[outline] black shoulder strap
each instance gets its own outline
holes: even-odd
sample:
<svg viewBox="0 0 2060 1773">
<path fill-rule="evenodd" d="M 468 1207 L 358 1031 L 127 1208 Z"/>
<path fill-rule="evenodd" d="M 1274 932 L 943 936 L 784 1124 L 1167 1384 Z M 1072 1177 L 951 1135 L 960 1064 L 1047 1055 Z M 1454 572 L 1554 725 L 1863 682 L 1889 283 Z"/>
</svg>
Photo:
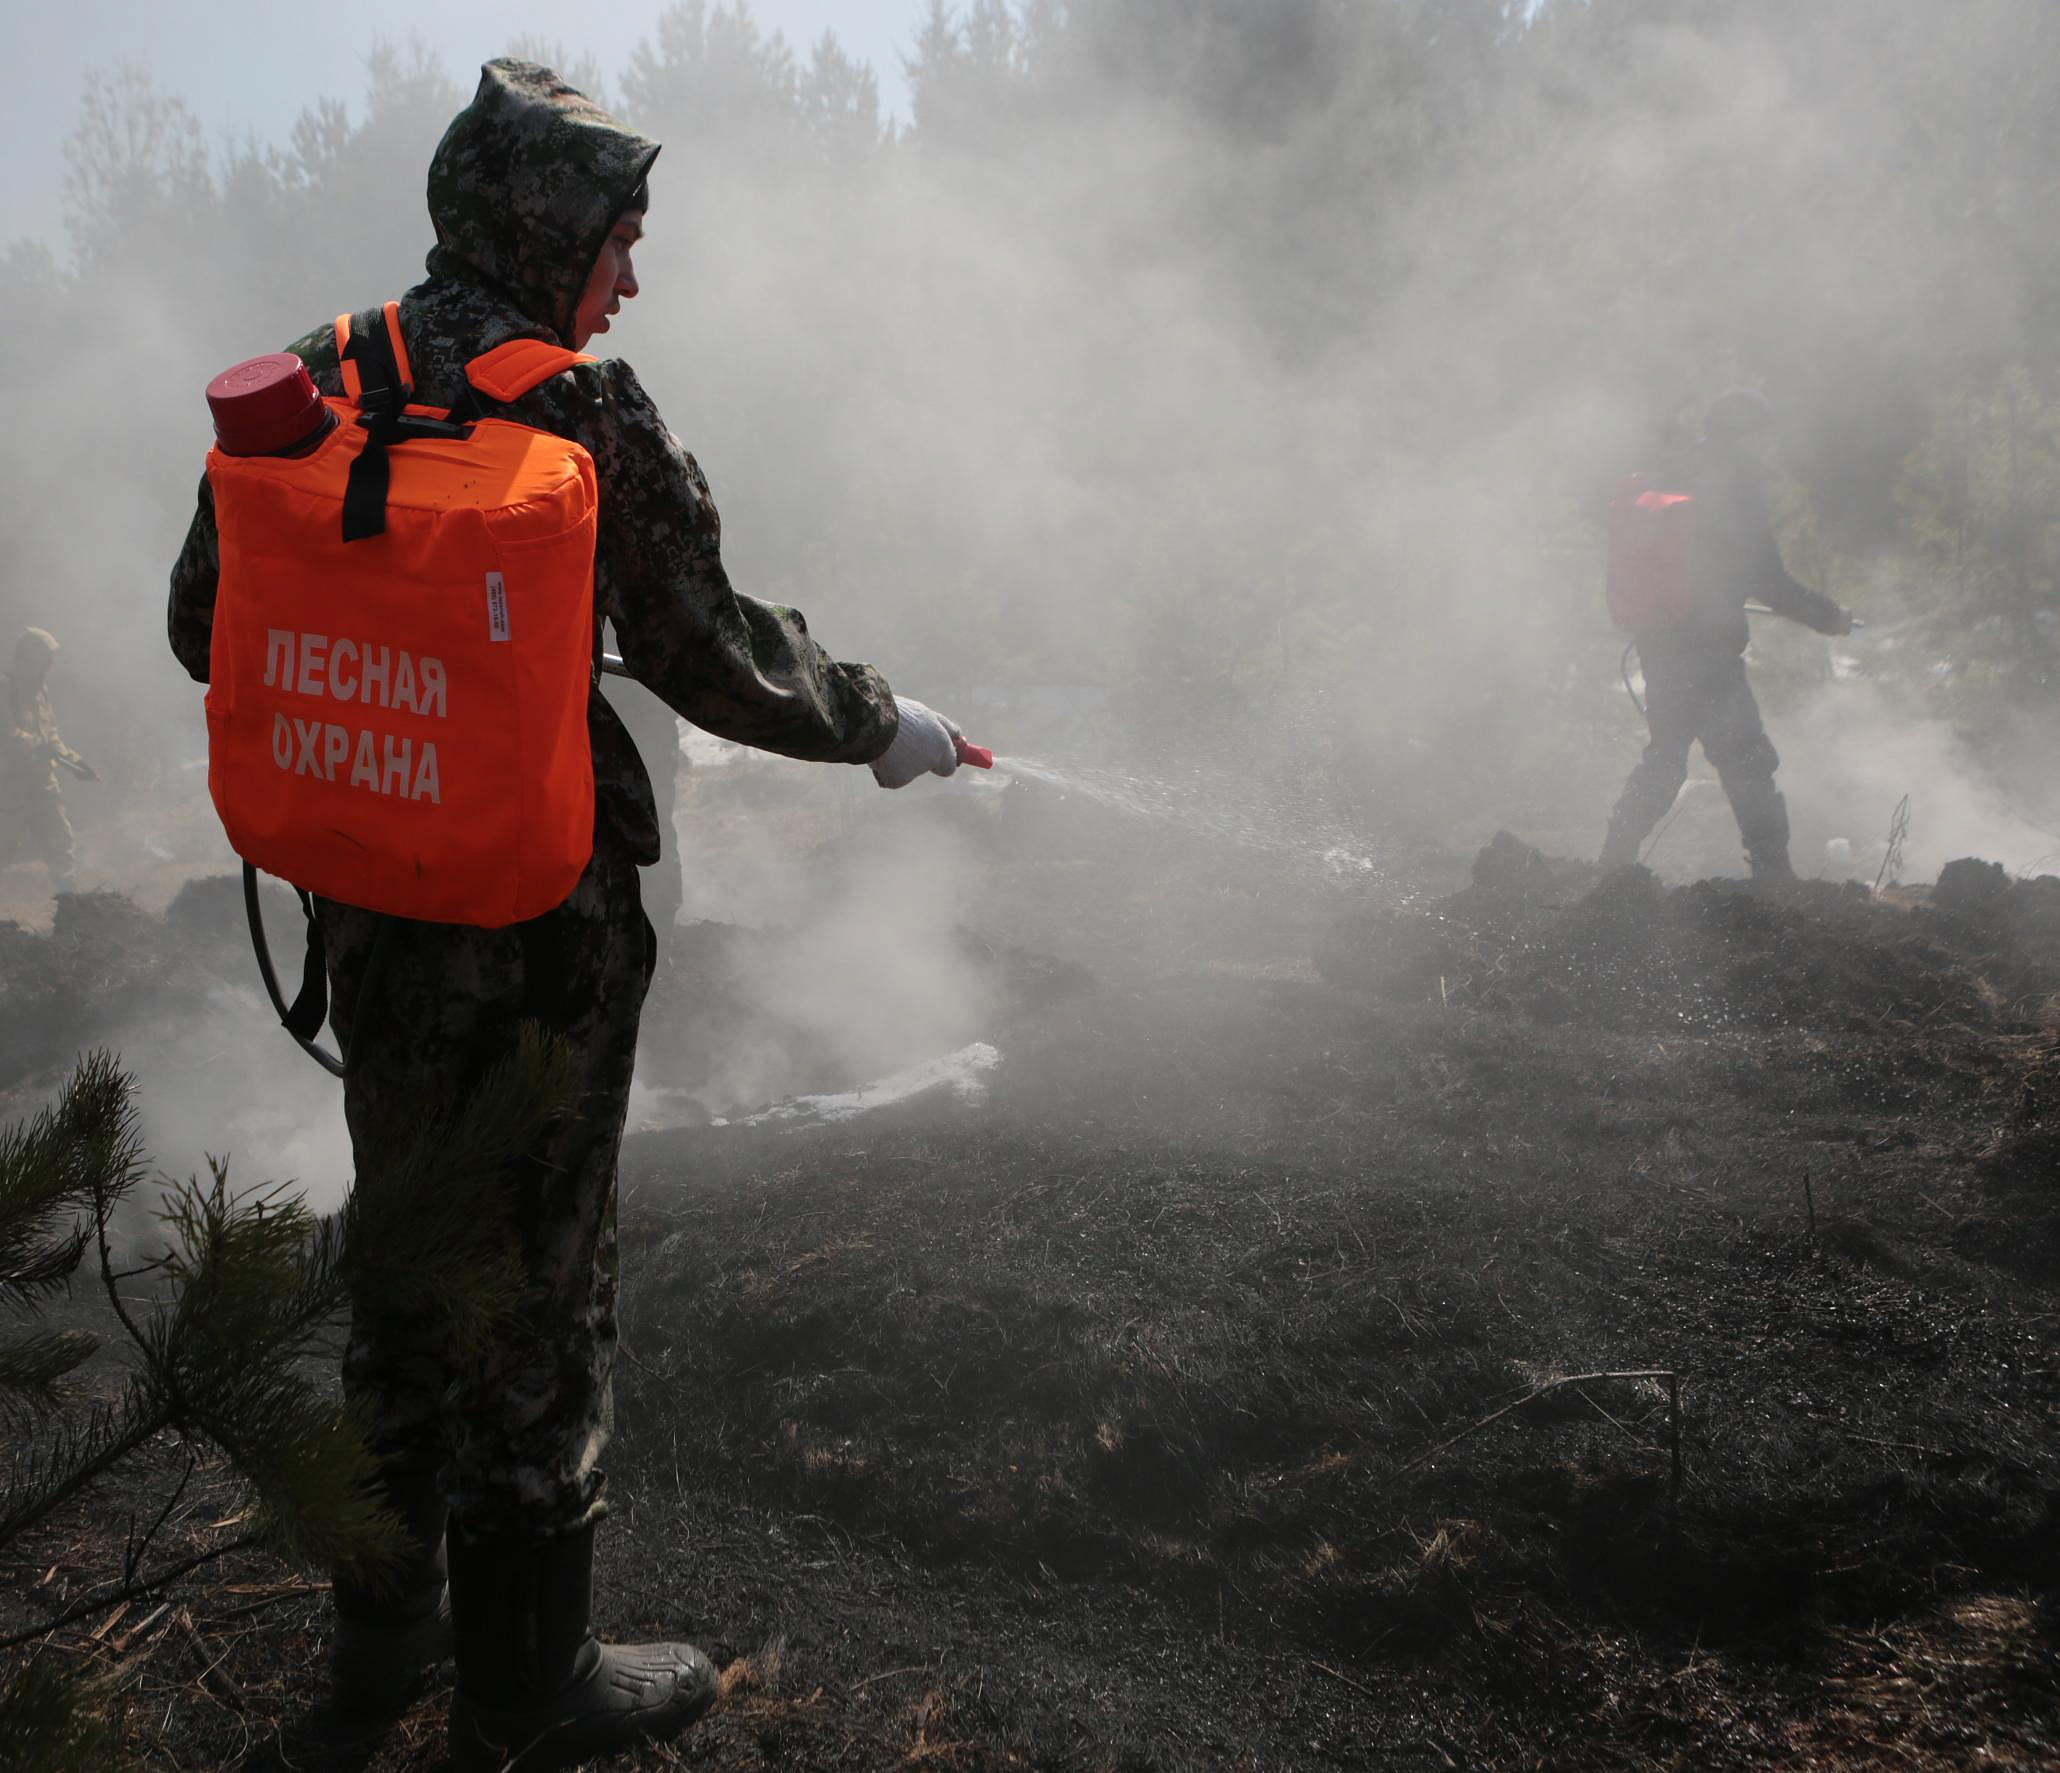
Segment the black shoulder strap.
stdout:
<svg viewBox="0 0 2060 1773">
<path fill-rule="evenodd" d="M 412 370 L 400 330 L 397 302 L 338 317 L 335 325 L 339 369 L 349 396 L 362 412 L 394 411 L 404 409 L 413 392 Z"/>
<path fill-rule="evenodd" d="M 350 469 L 342 509 L 342 539 L 347 543 L 383 534 L 390 473 L 387 451 L 392 422 L 399 417 L 412 390 L 397 360 L 394 342 L 398 335 L 397 316 L 390 327 L 384 309 L 369 309 L 338 318 L 336 325 L 339 369 L 369 436 Z"/>
<path fill-rule="evenodd" d="M 334 325 L 339 367 L 347 394 L 359 409 L 358 424 L 367 431 L 367 441 L 350 468 L 342 510 L 342 539 L 347 543 L 384 534 L 390 473 L 387 450 L 413 436 L 469 436 L 469 425 L 457 419 L 439 419 L 406 411 L 414 390 L 412 371 L 398 317 L 398 303 L 388 302 L 384 306 L 338 317 Z"/>
</svg>

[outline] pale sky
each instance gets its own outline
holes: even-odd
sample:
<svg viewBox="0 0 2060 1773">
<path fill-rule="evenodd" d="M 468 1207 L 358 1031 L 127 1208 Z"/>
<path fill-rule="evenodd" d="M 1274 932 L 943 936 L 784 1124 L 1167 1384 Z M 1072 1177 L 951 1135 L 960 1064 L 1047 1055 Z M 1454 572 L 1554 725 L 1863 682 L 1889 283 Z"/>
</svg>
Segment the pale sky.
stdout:
<svg viewBox="0 0 2060 1773">
<path fill-rule="evenodd" d="M 0 41 L 19 71 L 0 114 L 0 246 L 31 235 L 62 254 L 62 144 L 74 125 L 87 72 L 129 61 L 145 68 L 160 88 L 185 100 L 213 141 L 248 135 L 282 144 L 297 113 L 322 97 L 341 98 L 356 111 L 363 95 L 363 54 L 379 38 L 402 44 L 417 38 L 440 58 L 461 91 L 469 91 L 478 65 L 522 34 L 563 45 L 569 60 L 591 53 L 609 80 L 617 80 L 635 44 L 654 33 L 666 0 L 354 0 L 343 8 L 294 0 L 56 0 L 46 6 L 8 0 Z M 906 108 L 900 61 L 913 36 L 918 0 L 753 0 L 750 11 L 765 35 L 780 32 L 801 52 L 829 29 L 855 59 L 871 63 L 890 114 Z"/>
</svg>

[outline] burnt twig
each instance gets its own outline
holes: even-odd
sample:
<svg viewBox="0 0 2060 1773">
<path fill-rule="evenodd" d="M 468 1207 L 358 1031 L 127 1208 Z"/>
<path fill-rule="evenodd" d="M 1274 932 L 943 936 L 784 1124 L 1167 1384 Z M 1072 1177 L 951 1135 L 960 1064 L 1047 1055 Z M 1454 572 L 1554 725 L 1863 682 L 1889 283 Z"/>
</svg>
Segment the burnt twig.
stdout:
<svg viewBox="0 0 2060 1773">
<path fill-rule="evenodd" d="M 153 1542 L 184 1495 L 197 1467 L 197 1458 L 189 1450 L 185 1468 L 175 1489 L 155 1518 L 140 1538 L 131 1537 L 124 1559 L 123 1582 L 133 1582 Z"/>
<path fill-rule="evenodd" d="M 1311 1665 L 1316 1669 L 1369 1698 L 1381 1697 L 1365 1684 L 1331 1665 L 1312 1658 Z"/>
<path fill-rule="evenodd" d="M 221 1557 L 262 1544 L 260 1536 L 252 1533 L 174 1562 L 140 1578 L 114 1580 L 95 1588 L 36 1628 L 0 1638 L 0 1649 L 8 1649 L 47 1637 L 82 1616 L 115 1603 L 126 1603 L 156 1590 Z"/>
<path fill-rule="evenodd" d="M 1892 815 L 1886 849 L 1871 891 L 1878 895 L 1885 881 L 1893 883 L 1901 866 L 1911 818 L 1911 798 L 1906 793 L 1899 801 Z"/>
<path fill-rule="evenodd" d="M 1670 1444 L 1670 1475 L 1672 1491 L 1677 1495 L 1683 1482 L 1683 1467 L 1680 1396 L 1680 1379 L 1677 1372 L 1668 1373 Z"/>
<path fill-rule="evenodd" d="M 1490 1413 L 1442 1442 L 1404 1463 L 1399 1469 L 1403 1474 L 1420 1466 L 1487 1427 L 1558 1389 L 1602 1381 L 1664 1380 L 1668 1385 L 1673 1485 L 1678 1490 L 1682 1477 L 1679 1398 L 1680 1376 L 1676 1370 L 1648 1369 L 1593 1372 L 1559 1377 L 1540 1384 L 1529 1393 Z"/>
<path fill-rule="evenodd" d="M 197 1681 L 205 1687 L 237 1717 L 248 1717 L 250 1710 L 249 1699 L 243 1688 L 222 1667 L 229 1654 L 227 1647 L 217 1650 L 203 1635 L 189 1611 L 182 1608 L 177 1620 L 187 1640 L 199 1657 L 202 1667 Z"/>
</svg>

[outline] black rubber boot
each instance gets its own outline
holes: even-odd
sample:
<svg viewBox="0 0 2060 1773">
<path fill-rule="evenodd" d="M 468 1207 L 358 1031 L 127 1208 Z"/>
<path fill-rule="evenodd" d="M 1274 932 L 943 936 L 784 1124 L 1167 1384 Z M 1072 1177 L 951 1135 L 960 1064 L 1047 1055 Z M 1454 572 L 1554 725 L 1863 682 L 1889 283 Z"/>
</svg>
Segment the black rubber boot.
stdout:
<svg viewBox="0 0 2060 1773">
<path fill-rule="evenodd" d="M 1738 797 L 1733 798 L 1753 882 L 1763 885 L 1780 885 L 1797 880 L 1789 855 L 1790 829 L 1785 799 L 1770 787 L 1740 807 Z"/>
<path fill-rule="evenodd" d="M 450 1715 L 451 1759 L 458 1769 L 498 1769 L 516 1759 L 523 1772 L 564 1766 L 678 1733 L 706 1710 L 715 1698 L 716 1676 L 707 1658 L 691 1645 L 668 1643 L 604 1647 L 590 1631 L 593 1527 L 548 1539 L 470 1538 L 454 1528 L 449 1538 L 457 1684 Z"/>
<path fill-rule="evenodd" d="M 1606 874 L 1636 864 L 1639 858 L 1640 840 L 1613 818 L 1608 830 L 1597 865 Z"/>
<path fill-rule="evenodd" d="M 452 1641 L 444 1546 L 447 1511 L 438 1491 L 434 1469 L 389 1470 L 384 1479 L 385 1500 L 400 1514 L 417 1549 L 413 1558 L 392 1582 L 379 1589 L 360 1584 L 338 1572 L 332 1583 L 337 1617 L 330 1658 L 333 1708 L 341 1719 L 374 1719 L 392 1714 L 407 1703 L 429 1671 L 451 1653 Z"/>
</svg>

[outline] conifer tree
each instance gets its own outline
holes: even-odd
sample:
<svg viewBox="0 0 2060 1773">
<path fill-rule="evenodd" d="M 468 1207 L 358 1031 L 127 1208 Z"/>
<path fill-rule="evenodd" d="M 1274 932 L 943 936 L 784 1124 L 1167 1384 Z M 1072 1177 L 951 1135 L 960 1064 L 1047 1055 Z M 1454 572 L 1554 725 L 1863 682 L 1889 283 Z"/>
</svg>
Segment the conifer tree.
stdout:
<svg viewBox="0 0 2060 1773">
<path fill-rule="evenodd" d="M 290 1187 L 232 1188 L 226 1161 L 170 1192 L 161 1211 L 165 1253 L 118 1277 L 109 1227 L 145 1172 L 130 1079 L 106 1052 L 84 1059 L 54 1105 L 0 1137 L 0 1304 L 24 1327 L 0 1335 L 0 1418 L 11 1450 L 0 1478 L 0 1549 L 78 1499 L 167 1432 L 193 1454 L 221 1458 L 247 1492 L 252 1542 L 304 1567 L 347 1570 L 373 1584 L 407 1555 L 402 1524 L 377 1500 L 376 1463 L 360 1413 L 339 1399 L 322 1366 L 355 1285 L 447 1314 L 459 1350 L 476 1350 L 506 1324 L 522 1300 L 523 1277 L 503 1207 L 504 1174 L 570 1099 L 570 1061 L 562 1045 L 528 1029 L 513 1052 L 462 1102 L 420 1104 L 376 1141 L 339 1212 L 317 1216 Z M 0 1765 L 59 1773 L 114 1764 L 93 1684 L 32 1650 L 0 1691 Z M 102 1347 L 91 1333 L 42 1321 L 92 1257 L 118 1322 L 124 1372 L 110 1402 L 87 1396 L 78 1378 Z M 179 1568 L 145 1570 L 147 1544 L 67 1610 L 72 1615 L 161 1587 Z M 142 1309 L 129 1302 L 142 1276 L 150 1292 Z"/>
</svg>

